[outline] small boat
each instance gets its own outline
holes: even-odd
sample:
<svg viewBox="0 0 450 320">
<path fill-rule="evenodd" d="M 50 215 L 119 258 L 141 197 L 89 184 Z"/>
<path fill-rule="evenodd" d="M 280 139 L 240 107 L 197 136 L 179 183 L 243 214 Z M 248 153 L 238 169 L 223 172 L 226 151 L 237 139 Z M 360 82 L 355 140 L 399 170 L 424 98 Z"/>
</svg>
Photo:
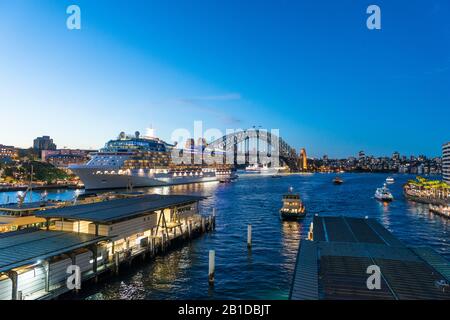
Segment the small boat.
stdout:
<svg viewBox="0 0 450 320">
<path fill-rule="evenodd" d="M 289 193 L 284 195 L 282 200 L 283 202 L 283 206 L 280 210 L 280 215 L 283 220 L 298 220 L 304 218 L 306 215 L 306 209 L 301 199 L 299 194 L 294 194 L 292 186 L 289 190 Z"/>
<path fill-rule="evenodd" d="M 343 184 L 343 179 L 339 177 L 335 177 L 333 180 L 333 182 L 335 185 L 339 185 Z"/>
<path fill-rule="evenodd" d="M 393 184 L 395 181 L 393 177 L 387 177 L 386 179 L 386 183 L 391 184 Z"/>
<path fill-rule="evenodd" d="M 392 194 L 388 188 L 387 187 L 386 182 L 381 188 L 377 188 L 375 194 L 375 198 L 383 202 L 390 202 L 394 200 L 394 198 Z"/>
<path fill-rule="evenodd" d="M 281 178 L 281 175 L 272 175 L 271 177 L 275 179 L 280 178 Z"/>
</svg>

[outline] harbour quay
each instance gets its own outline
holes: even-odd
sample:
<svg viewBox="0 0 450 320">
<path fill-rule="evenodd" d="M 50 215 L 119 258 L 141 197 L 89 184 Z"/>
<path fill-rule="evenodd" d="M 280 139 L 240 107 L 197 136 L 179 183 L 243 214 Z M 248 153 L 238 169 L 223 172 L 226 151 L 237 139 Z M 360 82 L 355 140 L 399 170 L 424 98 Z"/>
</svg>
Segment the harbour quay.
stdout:
<svg viewBox="0 0 450 320">
<path fill-rule="evenodd" d="M 199 203 L 204 197 L 181 195 L 161 195 L 153 194 L 140 196 L 39 211 L 35 213 L 36 217 L 45 220 L 44 228 L 31 228 L 0 234 L 0 300 L 25 300 L 54 299 L 70 290 L 67 284 L 69 278 L 72 274 L 68 271 L 72 265 L 79 269 L 81 282 L 97 280 L 99 275 L 105 273 L 118 274 L 123 263 L 131 264 L 136 257 L 146 258 L 162 254 L 173 246 L 215 229 L 215 214 L 204 216 L 199 213 Z"/>
<path fill-rule="evenodd" d="M 377 299 L 388 300 L 431 300 L 450 299 L 450 263 L 430 247 L 408 247 L 374 219 L 343 217 L 345 216 L 314 216 L 307 239 L 301 240 L 296 265 L 290 296 L 290 300 L 373 300 Z"/>
</svg>

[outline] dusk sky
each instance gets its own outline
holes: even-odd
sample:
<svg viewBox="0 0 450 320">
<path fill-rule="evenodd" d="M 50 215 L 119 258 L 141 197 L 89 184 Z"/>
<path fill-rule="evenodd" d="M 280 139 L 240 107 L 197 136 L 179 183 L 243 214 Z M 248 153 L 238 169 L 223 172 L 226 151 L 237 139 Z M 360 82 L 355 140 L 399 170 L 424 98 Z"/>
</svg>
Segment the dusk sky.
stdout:
<svg viewBox="0 0 450 320">
<path fill-rule="evenodd" d="M 294 148 L 306 147 L 310 156 L 348 157 L 364 149 L 367 154 L 390 155 L 395 151 L 408 155 L 413 154 L 440 155 L 442 143 L 450 140 L 450 2 L 446 0 L 387 1 L 253 0 L 162 0 L 157 1 L 49 0 L 0 0 L 0 105 L 1 111 L 0 144 L 30 147 L 35 136 L 50 135 L 59 147 L 80 148 L 99 148 L 121 131 L 132 133 L 152 125 L 158 136 L 168 141 L 176 128 L 185 128 L 193 132 L 194 120 L 203 121 L 204 128 L 233 129 L 257 126 L 279 129 L 282 137 Z M 382 30 L 368 30 L 366 9 L 371 3 L 381 7 Z M 74 3 L 81 8 L 82 30 L 68 30 L 66 8 Z"/>
</svg>

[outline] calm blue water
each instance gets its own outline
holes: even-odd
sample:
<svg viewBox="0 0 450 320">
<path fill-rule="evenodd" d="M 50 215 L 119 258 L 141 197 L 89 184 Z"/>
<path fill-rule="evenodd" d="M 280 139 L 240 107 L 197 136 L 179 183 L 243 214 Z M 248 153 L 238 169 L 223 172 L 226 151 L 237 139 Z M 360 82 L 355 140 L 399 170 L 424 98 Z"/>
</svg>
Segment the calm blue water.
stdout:
<svg viewBox="0 0 450 320">
<path fill-rule="evenodd" d="M 387 174 L 343 174 L 345 183 L 339 187 L 332 184 L 333 175 L 325 174 L 310 175 L 294 175 L 276 179 L 269 177 L 243 176 L 232 184 L 213 183 L 161 188 L 145 189 L 150 193 L 185 193 L 209 196 L 201 205 L 202 212 L 211 213 L 213 207 L 217 208 L 217 227 L 214 233 L 206 235 L 163 257 L 158 257 L 155 262 L 141 263 L 129 269 L 124 269 L 119 277 L 114 277 L 84 291 L 78 298 L 99 299 L 287 299 L 300 238 L 306 237 L 313 214 L 330 215 L 346 215 L 360 217 L 368 216 L 377 219 L 388 229 L 407 244 L 418 245 L 428 245 L 450 259 L 449 220 L 429 213 L 425 206 L 404 200 L 401 187 L 412 176 L 394 175 L 397 182 L 390 187 L 397 200 L 386 206 L 373 199 L 374 190 L 383 184 Z M 308 209 L 308 217 L 301 223 L 280 221 L 278 211 L 281 205 L 281 197 L 291 186 L 300 193 Z M 207 276 L 208 264 L 208 252 L 211 248 L 216 250 L 216 282 L 213 289 L 209 289 Z M 253 225 L 253 249 L 249 254 L 246 244 L 246 232 L 248 223 Z M 71 199 L 74 191 L 49 192 L 49 199 Z M 12 202 L 16 193 L 0 194 L 0 201 L 5 202 L 8 196 Z M 39 200 L 39 194 L 34 194 L 34 199 Z"/>
</svg>

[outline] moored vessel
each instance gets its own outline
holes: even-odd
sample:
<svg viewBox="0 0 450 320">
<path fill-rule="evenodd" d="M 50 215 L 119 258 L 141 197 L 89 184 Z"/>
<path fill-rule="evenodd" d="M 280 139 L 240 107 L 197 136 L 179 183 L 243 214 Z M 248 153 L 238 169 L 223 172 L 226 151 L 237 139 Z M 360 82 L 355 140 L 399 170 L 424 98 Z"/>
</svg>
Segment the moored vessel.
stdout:
<svg viewBox="0 0 450 320">
<path fill-rule="evenodd" d="M 98 152 L 91 155 L 91 159 L 85 164 L 68 166 L 70 170 L 79 177 L 87 190 L 110 189 L 117 189 L 130 187 L 148 187 L 218 181 L 226 181 L 236 178 L 231 165 L 205 165 L 201 159 L 199 165 L 193 161 L 195 156 L 202 156 L 204 146 L 194 146 L 186 150 L 180 149 L 153 136 L 141 137 L 138 131 L 132 137 L 122 132 L 117 139 L 111 140 Z M 179 164 L 173 161 L 172 154 L 182 154 L 183 161 Z"/>
<path fill-rule="evenodd" d="M 270 166 L 267 164 L 261 164 L 263 165 L 257 164 L 253 164 L 246 167 L 246 172 L 249 173 L 264 175 L 276 175 L 283 172 L 285 172 L 288 170 L 284 167 L 274 167 Z"/>
<path fill-rule="evenodd" d="M 293 193 L 293 188 L 291 187 L 288 194 L 283 195 L 283 206 L 280 210 L 280 215 L 283 220 L 297 220 L 306 217 L 306 208 L 301 199 L 299 194 Z"/>
</svg>

